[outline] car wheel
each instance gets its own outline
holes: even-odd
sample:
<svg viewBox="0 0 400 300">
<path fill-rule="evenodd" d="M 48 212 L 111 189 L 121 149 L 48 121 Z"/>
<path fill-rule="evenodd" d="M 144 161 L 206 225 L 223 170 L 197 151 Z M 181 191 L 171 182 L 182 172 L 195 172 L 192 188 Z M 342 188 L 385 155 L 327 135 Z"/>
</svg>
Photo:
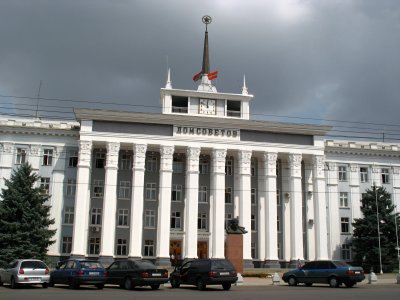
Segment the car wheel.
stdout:
<svg viewBox="0 0 400 300">
<path fill-rule="evenodd" d="M 104 284 L 96 284 L 96 287 L 100 290 L 104 288 Z"/>
<path fill-rule="evenodd" d="M 127 277 L 125 280 L 124 285 L 125 289 L 130 290 L 132 290 L 134 288 L 134 284 L 133 286 L 131 278 Z"/>
<path fill-rule="evenodd" d="M 205 290 L 206 288 L 206 284 L 203 279 L 199 278 L 196 283 L 196 285 L 199 291 L 200 290 Z"/>
<path fill-rule="evenodd" d="M 329 280 L 329 286 L 333 288 L 335 288 L 339 286 L 339 283 L 337 278 L 335 277 L 331 277 Z"/>
<path fill-rule="evenodd" d="M 291 286 L 296 286 L 297 284 L 297 280 L 294 276 L 290 276 L 288 279 L 288 285 Z"/>
<path fill-rule="evenodd" d="M 50 278 L 48 285 L 50 287 L 54 287 L 54 283 L 52 279 Z"/>
<path fill-rule="evenodd" d="M 354 282 L 345 282 L 345 286 L 348 288 L 352 288 L 356 283 Z"/>
<path fill-rule="evenodd" d="M 42 285 L 43 288 L 48 288 L 49 284 L 46 282 L 45 281 Z"/>
<path fill-rule="evenodd" d="M 11 280 L 10 284 L 12 289 L 14 289 L 18 288 L 18 284 L 15 280 L 13 276 L 11 279 Z"/>
<path fill-rule="evenodd" d="M 174 288 L 179 288 L 180 286 L 180 282 L 178 278 L 174 277 L 172 277 L 171 280 L 171 287 Z"/>
<path fill-rule="evenodd" d="M 225 290 L 229 290 L 231 287 L 231 283 L 224 283 L 226 284 L 222 284 L 223 289 Z"/>
<path fill-rule="evenodd" d="M 0 286 L 3 286 L 3 282 L 1 280 L 1 276 L 0 278 Z"/>
<path fill-rule="evenodd" d="M 307 287 L 311 287 L 312 285 L 312 283 L 305 283 L 305 284 Z"/>
<path fill-rule="evenodd" d="M 154 284 L 156 285 L 151 285 L 151 289 L 155 290 L 159 289 L 160 285 L 161 284 Z"/>
</svg>

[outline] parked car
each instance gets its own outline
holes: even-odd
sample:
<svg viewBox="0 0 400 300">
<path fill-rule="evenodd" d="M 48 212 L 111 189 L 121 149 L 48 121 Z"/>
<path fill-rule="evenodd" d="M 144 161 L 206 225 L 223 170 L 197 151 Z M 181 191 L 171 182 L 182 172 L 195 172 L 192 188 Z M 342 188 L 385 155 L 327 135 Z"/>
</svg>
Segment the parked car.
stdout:
<svg viewBox="0 0 400 300">
<path fill-rule="evenodd" d="M 49 269 L 43 261 L 34 259 L 17 259 L 10 263 L 6 269 L 0 270 L 0 285 L 6 283 L 10 284 L 13 289 L 20 286 L 33 285 L 41 284 L 43 288 L 47 288 L 48 286 L 50 276 L 49 273 Z"/>
<path fill-rule="evenodd" d="M 133 289 L 137 286 L 150 286 L 154 290 L 158 289 L 161 286 L 159 285 L 168 282 L 168 270 L 161 268 L 157 268 L 152 262 L 145 260 L 131 260 L 128 259 L 124 260 L 120 260 L 116 261 L 107 268 L 108 275 L 107 279 L 107 283 L 112 284 L 118 284 L 122 288 L 129 290 Z"/>
<path fill-rule="evenodd" d="M 56 284 L 65 284 L 72 288 L 76 289 L 80 287 L 80 285 L 95 285 L 98 289 L 102 289 L 105 283 L 107 274 L 105 269 L 100 262 L 93 260 L 88 260 L 70 259 L 58 263 L 56 269 L 50 273 L 50 279 L 49 286 L 53 286 Z"/>
<path fill-rule="evenodd" d="M 299 283 L 305 283 L 305 285 L 310 286 L 314 283 L 328 284 L 332 287 L 338 287 L 343 283 L 347 287 L 352 287 L 357 283 L 365 279 L 364 270 L 360 267 L 353 267 L 342 261 L 336 261 L 325 260 L 321 261 L 312 261 L 307 263 L 303 266 L 301 268 L 289 271 L 283 274 L 282 279 L 291 286 L 295 286 Z"/>
<path fill-rule="evenodd" d="M 191 260 L 186 262 L 180 266 L 176 266 L 170 276 L 170 280 L 172 288 L 178 288 L 182 284 L 196 285 L 199 290 L 205 290 L 207 285 L 222 285 L 224 290 L 229 290 L 232 284 L 238 280 L 237 273 L 232 264 L 227 259 L 201 259 L 199 260 Z"/>
</svg>

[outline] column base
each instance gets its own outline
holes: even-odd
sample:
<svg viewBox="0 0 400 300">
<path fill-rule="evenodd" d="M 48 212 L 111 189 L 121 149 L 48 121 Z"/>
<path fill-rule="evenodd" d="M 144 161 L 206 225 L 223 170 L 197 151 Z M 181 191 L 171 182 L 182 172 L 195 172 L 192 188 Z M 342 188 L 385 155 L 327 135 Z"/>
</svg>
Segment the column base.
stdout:
<svg viewBox="0 0 400 300">
<path fill-rule="evenodd" d="M 98 260 L 104 267 L 109 267 L 107 266 L 111 265 L 114 260 L 113 256 L 100 256 Z"/>
<path fill-rule="evenodd" d="M 157 259 L 156 257 L 155 264 L 156 266 L 167 267 L 171 267 L 171 262 L 169 257 L 158 257 Z"/>
<path fill-rule="evenodd" d="M 304 260 L 300 260 L 300 262 L 297 260 L 291 260 L 289 264 L 288 268 L 293 269 L 299 268 L 300 267 L 304 265 Z M 300 266 L 299 265 L 300 263 Z"/>
<path fill-rule="evenodd" d="M 264 263 L 263 267 L 266 268 L 277 269 L 281 269 L 281 266 L 278 260 L 266 260 Z"/>
<path fill-rule="evenodd" d="M 243 268 L 246 269 L 253 269 L 254 267 L 253 261 L 250 259 L 244 259 L 243 262 Z"/>
</svg>

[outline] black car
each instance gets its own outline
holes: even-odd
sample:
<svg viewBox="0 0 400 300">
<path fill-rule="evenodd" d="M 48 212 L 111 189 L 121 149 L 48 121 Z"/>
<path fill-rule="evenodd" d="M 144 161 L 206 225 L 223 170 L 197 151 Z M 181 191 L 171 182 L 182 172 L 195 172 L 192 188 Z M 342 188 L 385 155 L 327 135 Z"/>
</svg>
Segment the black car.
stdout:
<svg viewBox="0 0 400 300">
<path fill-rule="evenodd" d="M 82 284 L 87 285 L 95 285 L 99 289 L 103 288 L 107 276 L 106 271 L 102 264 L 94 260 L 87 260 L 72 259 L 59 262 L 55 270 L 50 273 L 50 277 L 49 286 L 53 286 L 56 284 L 67 284 L 71 288 L 78 289 Z"/>
<path fill-rule="evenodd" d="M 338 287 L 343 283 L 347 287 L 352 287 L 357 283 L 365 279 L 364 270 L 360 267 L 353 267 L 342 261 L 334 261 L 323 260 L 319 261 L 312 261 L 307 263 L 303 266 L 301 268 L 289 271 L 283 274 L 282 279 L 291 286 L 295 286 L 299 283 L 304 283 L 305 285 L 310 286 L 314 283 L 328 284 L 332 287 Z"/>
<path fill-rule="evenodd" d="M 166 269 L 158 268 L 151 262 L 146 260 L 117 260 L 107 268 L 108 273 L 107 284 L 116 284 L 123 288 L 130 290 L 138 286 L 150 286 L 154 290 L 158 289 L 161 286 L 159 285 L 168 282 L 168 272 Z"/>
<path fill-rule="evenodd" d="M 172 288 L 178 288 L 182 284 L 196 285 L 199 290 L 205 290 L 207 285 L 222 285 L 224 290 L 229 290 L 232 284 L 238 280 L 237 273 L 232 264 L 227 259 L 201 259 L 199 260 L 191 260 L 184 263 L 180 266 L 176 266 L 170 276 L 170 280 Z"/>
</svg>

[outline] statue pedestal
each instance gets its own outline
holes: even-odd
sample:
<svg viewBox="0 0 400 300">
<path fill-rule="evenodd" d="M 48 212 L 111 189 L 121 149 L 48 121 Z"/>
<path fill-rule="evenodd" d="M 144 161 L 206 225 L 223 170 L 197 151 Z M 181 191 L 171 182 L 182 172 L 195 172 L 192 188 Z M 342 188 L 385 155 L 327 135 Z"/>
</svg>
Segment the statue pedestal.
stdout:
<svg viewBox="0 0 400 300">
<path fill-rule="evenodd" d="M 225 257 L 232 263 L 238 273 L 243 273 L 243 235 L 241 234 L 227 234 L 225 249 L 226 249 Z"/>
</svg>

